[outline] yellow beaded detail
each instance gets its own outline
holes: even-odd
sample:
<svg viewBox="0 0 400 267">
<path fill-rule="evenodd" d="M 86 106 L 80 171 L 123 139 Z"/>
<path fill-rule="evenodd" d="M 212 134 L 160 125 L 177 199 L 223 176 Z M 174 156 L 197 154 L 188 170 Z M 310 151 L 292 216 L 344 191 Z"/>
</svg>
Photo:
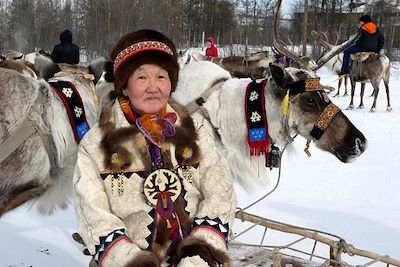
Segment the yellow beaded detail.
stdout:
<svg viewBox="0 0 400 267">
<path fill-rule="evenodd" d="M 193 182 L 193 173 L 190 165 L 184 164 L 182 166 L 181 164 L 182 175 L 185 180 L 191 183 Z"/>
<path fill-rule="evenodd" d="M 189 147 L 184 147 L 182 151 L 182 157 L 185 159 L 190 159 L 193 155 L 193 150 Z"/>
</svg>

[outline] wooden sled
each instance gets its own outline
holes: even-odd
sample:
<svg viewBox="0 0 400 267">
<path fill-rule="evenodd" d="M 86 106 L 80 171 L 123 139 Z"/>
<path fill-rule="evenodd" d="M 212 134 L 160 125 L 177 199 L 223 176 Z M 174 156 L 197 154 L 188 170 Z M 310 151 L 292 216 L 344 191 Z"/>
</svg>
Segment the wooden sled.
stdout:
<svg viewBox="0 0 400 267">
<path fill-rule="evenodd" d="M 236 214 L 236 219 L 235 224 L 239 224 L 243 230 L 239 233 L 234 233 L 229 242 L 229 253 L 233 261 L 233 267 L 250 266 L 263 266 L 284 267 L 289 266 L 293 267 L 302 266 L 310 267 L 319 266 L 336 266 L 355 267 L 378 266 L 400 266 L 400 260 L 392 258 L 388 255 L 382 255 L 364 250 L 359 249 L 348 243 L 341 237 L 321 231 L 299 227 L 271 220 L 239 210 Z M 256 229 L 262 233 L 259 240 L 253 243 L 246 243 L 240 241 L 245 234 Z M 269 236 L 274 237 L 275 241 L 269 242 Z M 276 241 L 278 238 L 281 244 Z M 366 262 L 361 265 L 360 262 Z"/>
</svg>

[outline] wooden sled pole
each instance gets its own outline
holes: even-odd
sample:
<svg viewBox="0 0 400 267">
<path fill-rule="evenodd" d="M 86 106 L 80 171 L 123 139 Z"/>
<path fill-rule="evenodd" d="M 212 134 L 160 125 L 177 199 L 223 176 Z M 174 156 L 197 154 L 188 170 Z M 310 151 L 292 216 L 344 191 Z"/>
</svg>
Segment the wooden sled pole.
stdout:
<svg viewBox="0 0 400 267">
<path fill-rule="evenodd" d="M 345 243 L 343 239 L 336 241 L 322 235 L 315 231 L 310 230 L 295 226 L 274 221 L 255 215 L 242 211 L 237 211 L 235 217 L 240 220 L 249 222 L 276 230 L 288 233 L 295 234 L 309 238 L 325 244 L 329 246 L 336 251 L 340 248 L 342 248 L 344 252 L 351 256 L 357 255 L 362 257 L 369 258 L 375 261 L 379 261 L 396 266 L 400 266 L 400 260 L 394 259 L 387 255 L 382 255 L 375 253 L 355 248 L 353 245 Z"/>
</svg>

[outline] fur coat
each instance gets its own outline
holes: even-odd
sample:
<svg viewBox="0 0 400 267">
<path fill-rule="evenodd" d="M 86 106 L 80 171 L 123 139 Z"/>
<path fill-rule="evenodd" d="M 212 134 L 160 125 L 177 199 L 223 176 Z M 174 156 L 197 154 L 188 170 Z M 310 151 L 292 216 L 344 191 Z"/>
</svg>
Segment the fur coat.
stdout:
<svg viewBox="0 0 400 267">
<path fill-rule="evenodd" d="M 230 172 L 224 159 L 219 153 L 212 127 L 200 114 L 194 114 L 191 118 L 182 107 L 175 103 L 170 102 L 166 112 L 175 112 L 177 116 L 175 136 L 166 139 L 161 149 L 166 169 L 170 170 L 180 178 L 181 190 L 174 199 L 174 214 L 183 229 L 187 230 L 187 236 L 180 243 L 191 249 L 182 249 L 178 246 L 171 247 L 172 240 L 169 230 L 169 221 L 163 218 L 156 208 L 157 204 L 146 198 L 144 184 L 151 175 L 151 162 L 146 141 L 138 129 L 127 121 L 117 99 L 104 107 L 99 124 L 92 127 L 82 140 L 79 148 L 77 166 L 74 178 L 74 197 L 78 230 L 93 257 L 93 261 L 99 266 L 139 266 L 142 259 L 154 259 L 158 258 L 158 264 L 145 266 L 167 266 L 174 256 L 179 262 L 178 266 L 199 266 L 199 260 L 205 263 L 203 256 L 193 252 L 205 247 L 226 266 L 230 263 L 226 255 L 228 233 L 233 221 L 237 202 Z M 121 159 L 120 170 L 116 169 L 112 159 L 116 152 Z"/>
</svg>

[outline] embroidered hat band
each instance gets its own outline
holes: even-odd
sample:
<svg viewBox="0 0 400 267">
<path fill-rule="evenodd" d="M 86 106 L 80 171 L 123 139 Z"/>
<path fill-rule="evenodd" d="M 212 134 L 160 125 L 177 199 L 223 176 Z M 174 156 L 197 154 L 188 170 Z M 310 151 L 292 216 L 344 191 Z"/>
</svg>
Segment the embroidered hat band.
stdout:
<svg viewBox="0 0 400 267">
<path fill-rule="evenodd" d="M 141 42 L 135 43 L 127 47 L 120 52 L 117 56 L 114 61 L 114 73 L 115 73 L 119 66 L 128 58 L 140 52 L 151 50 L 155 51 L 153 50 L 164 52 L 173 56 L 174 55 L 172 49 L 165 44 L 161 42 L 157 41 L 145 41 Z"/>
</svg>

